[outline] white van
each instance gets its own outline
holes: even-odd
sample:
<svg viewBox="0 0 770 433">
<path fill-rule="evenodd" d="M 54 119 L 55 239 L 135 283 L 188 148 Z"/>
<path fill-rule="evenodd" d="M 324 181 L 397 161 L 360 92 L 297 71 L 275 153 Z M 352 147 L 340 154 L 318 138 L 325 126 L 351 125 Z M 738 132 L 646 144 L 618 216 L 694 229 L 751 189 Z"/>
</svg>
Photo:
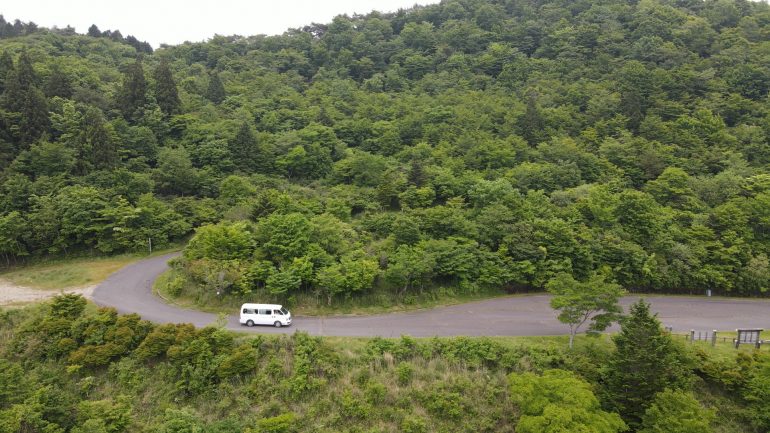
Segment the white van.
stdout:
<svg viewBox="0 0 770 433">
<path fill-rule="evenodd" d="M 240 324 L 249 326 L 260 325 L 271 325 L 276 327 L 289 326 L 292 322 L 291 313 L 281 305 L 271 304 L 255 304 L 247 303 L 242 305 L 240 315 Z"/>
</svg>

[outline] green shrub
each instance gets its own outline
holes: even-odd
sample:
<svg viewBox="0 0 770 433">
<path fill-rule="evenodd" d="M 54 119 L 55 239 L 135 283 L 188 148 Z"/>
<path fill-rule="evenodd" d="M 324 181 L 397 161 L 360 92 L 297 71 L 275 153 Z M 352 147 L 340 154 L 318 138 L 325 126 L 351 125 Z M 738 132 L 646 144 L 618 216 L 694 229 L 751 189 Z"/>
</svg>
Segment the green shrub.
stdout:
<svg viewBox="0 0 770 433">
<path fill-rule="evenodd" d="M 227 378 L 253 371 L 256 366 L 257 360 L 257 352 L 249 345 L 242 345 L 234 350 L 233 353 L 226 357 L 218 367 L 217 374 L 220 378 Z"/>
<path fill-rule="evenodd" d="M 408 385 L 411 382 L 413 374 L 413 369 L 411 365 L 405 362 L 401 362 L 396 366 L 397 381 L 399 385 L 404 386 Z"/>
<path fill-rule="evenodd" d="M 186 279 L 179 275 L 177 275 L 166 283 L 165 292 L 169 294 L 170 296 L 174 297 L 178 297 L 181 293 L 186 283 Z"/>
<path fill-rule="evenodd" d="M 638 433 L 712 433 L 711 423 L 715 417 L 714 411 L 703 408 L 691 393 L 677 390 L 666 390 L 657 394 L 653 402 L 643 415 L 642 422 L 642 428 Z"/>
<path fill-rule="evenodd" d="M 428 433 L 428 425 L 424 419 L 419 417 L 413 416 L 405 417 L 400 424 L 400 429 L 402 433 Z"/>
<path fill-rule="evenodd" d="M 387 388 L 381 383 L 373 381 L 368 382 L 364 391 L 365 396 L 367 402 L 373 405 L 376 405 L 383 402 L 387 394 Z"/>
<path fill-rule="evenodd" d="M 289 412 L 274 417 L 257 420 L 257 430 L 253 430 L 247 429 L 247 433 L 290 433 L 296 431 L 296 422 L 294 413 Z"/>
</svg>

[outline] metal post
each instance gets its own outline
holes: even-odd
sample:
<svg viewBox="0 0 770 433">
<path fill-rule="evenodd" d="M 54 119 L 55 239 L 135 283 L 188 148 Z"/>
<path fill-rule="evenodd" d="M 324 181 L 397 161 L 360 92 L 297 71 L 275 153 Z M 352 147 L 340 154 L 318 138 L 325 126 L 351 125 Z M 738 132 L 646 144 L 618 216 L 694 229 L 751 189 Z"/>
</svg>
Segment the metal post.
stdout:
<svg viewBox="0 0 770 433">
<path fill-rule="evenodd" d="M 694 342 L 695 330 L 692 330 L 691 328 L 690 335 L 690 343 L 692 344 Z"/>
<path fill-rule="evenodd" d="M 717 336 L 718 331 L 717 330 L 713 330 L 712 335 L 712 346 L 716 346 Z"/>
<path fill-rule="evenodd" d="M 151 238 L 148 238 L 149 252 L 151 255 L 152 251 L 152 242 Z"/>
</svg>

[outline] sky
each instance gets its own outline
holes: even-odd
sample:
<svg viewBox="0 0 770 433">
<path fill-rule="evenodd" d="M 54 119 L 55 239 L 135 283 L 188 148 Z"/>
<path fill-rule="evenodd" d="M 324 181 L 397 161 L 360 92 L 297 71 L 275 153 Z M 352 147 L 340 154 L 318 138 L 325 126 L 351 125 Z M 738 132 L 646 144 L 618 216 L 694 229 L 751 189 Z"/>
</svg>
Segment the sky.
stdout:
<svg viewBox="0 0 770 433">
<path fill-rule="evenodd" d="M 61 27 L 72 26 L 80 33 L 86 33 L 91 24 L 96 24 L 100 30 L 120 30 L 123 36 L 132 35 L 151 44 L 157 48 L 161 43 L 176 44 L 186 41 L 204 41 L 215 34 L 228 35 L 237 34 L 245 36 L 260 34 L 280 34 L 290 28 L 300 27 L 314 22 L 327 24 L 335 15 L 356 13 L 364 14 L 374 10 L 390 12 L 420 4 L 438 3 L 438 0 L 209 0 L 122 0 L 4 0 L 0 6 L 0 13 L 8 20 L 32 21 L 43 27 Z"/>
</svg>

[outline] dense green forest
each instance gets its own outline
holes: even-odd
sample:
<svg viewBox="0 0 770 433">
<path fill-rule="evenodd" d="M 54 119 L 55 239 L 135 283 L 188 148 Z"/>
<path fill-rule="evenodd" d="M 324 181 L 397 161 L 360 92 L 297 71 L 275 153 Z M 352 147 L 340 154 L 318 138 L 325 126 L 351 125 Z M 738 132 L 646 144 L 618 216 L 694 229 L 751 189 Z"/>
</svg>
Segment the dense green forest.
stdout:
<svg viewBox="0 0 770 433">
<path fill-rule="evenodd" d="M 573 432 L 608 433 L 631 431 L 643 433 L 762 433 L 770 430 L 770 358 L 766 351 L 718 350 L 706 345 L 684 345 L 673 340 L 643 302 L 634 305 L 614 338 L 582 338 L 573 350 L 566 349 L 566 337 L 533 340 L 477 338 L 323 339 L 302 334 L 271 336 L 240 336 L 215 326 L 199 329 L 183 324 L 154 325 L 134 315 L 118 315 L 114 309 L 88 307 L 84 298 L 64 294 L 47 303 L 21 310 L 0 311 L 0 433 L 34 432 L 57 433 L 200 433 L 383 432 L 424 433 L 431 432 L 550 433 Z"/>
<path fill-rule="evenodd" d="M 279 36 L 216 36 L 208 41 L 151 49 L 137 39 L 92 27 L 86 35 L 22 23 L 0 25 L 0 252 L 8 265 L 51 255 L 102 254 L 145 249 L 192 237 L 167 291 L 206 298 L 217 292 L 237 298 L 255 293 L 284 300 L 307 294 L 327 303 L 377 292 L 398 300 L 443 289 L 468 294 L 484 290 L 540 290 L 555 276 L 567 273 L 581 282 L 600 275 L 632 291 L 763 295 L 770 286 L 770 8 L 766 3 L 735 0 L 598 0 L 452 0 L 388 14 L 374 12 L 291 30 Z"/>
</svg>

